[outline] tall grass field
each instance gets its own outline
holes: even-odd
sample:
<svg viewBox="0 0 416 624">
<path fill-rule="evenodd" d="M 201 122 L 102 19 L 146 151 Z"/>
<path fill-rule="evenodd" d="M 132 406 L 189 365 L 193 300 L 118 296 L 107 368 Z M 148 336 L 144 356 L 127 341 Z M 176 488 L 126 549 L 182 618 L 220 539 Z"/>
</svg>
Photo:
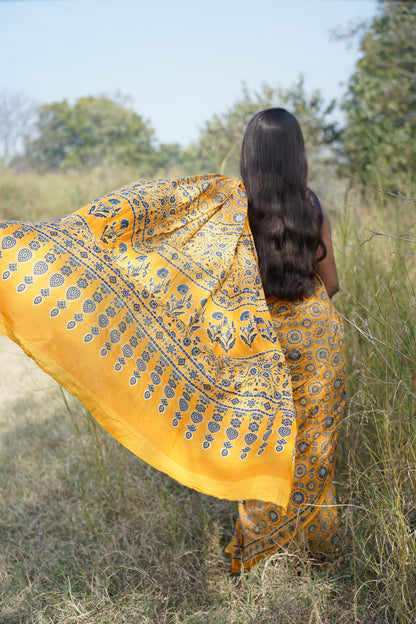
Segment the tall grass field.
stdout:
<svg viewBox="0 0 416 624">
<path fill-rule="evenodd" d="M 341 288 L 333 301 L 345 321 L 348 361 L 348 402 L 340 435 L 336 479 L 340 519 L 341 558 L 323 569 L 302 557 L 280 553 L 260 563 L 250 574 L 231 576 L 223 549 L 232 534 L 237 504 L 211 498 L 185 488 L 141 462 L 103 431 L 75 399 L 43 373 L 9 340 L 0 336 L 0 624 L 347 624 L 358 623 L 414 624 L 416 617 L 416 205 L 410 198 L 374 195 L 374 199 L 364 201 L 358 193 L 339 182 L 328 180 L 317 188 L 330 215 Z M 92 173 L 85 176 L 0 174 L 0 219 L 39 220 L 74 211 L 88 201 L 134 179 L 134 172 Z"/>
</svg>

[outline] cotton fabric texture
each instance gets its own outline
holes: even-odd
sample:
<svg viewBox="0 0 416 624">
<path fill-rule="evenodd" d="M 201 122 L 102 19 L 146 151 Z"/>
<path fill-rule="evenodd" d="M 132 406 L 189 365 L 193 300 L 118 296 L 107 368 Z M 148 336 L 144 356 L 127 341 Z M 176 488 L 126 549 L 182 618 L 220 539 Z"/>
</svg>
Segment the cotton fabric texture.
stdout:
<svg viewBox="0 0 416 624">
<path fill-rule="evenodd" d="M 272 314 L 263 294 L 252 236 L 248 225 L 245 193 L 240 181 L 214 175 L 163 181 L 135 182 L 91 203 L 72 215 L 35 224 L 27 222 L 0 222 L 0 330 L 19 344 L 40 366 L 78 397 L 105 429 L 140 458 L 184 484 L 219 498 L 264 500 L 286 508 L 292 496 L 296 423 L 290 373 Z"/>
<path fill-rule="evenodd" d="M 345 362 L 344 339 L 342 320 L 331 304 L 323 285 L 319 282 L 314 292 L 309 298 L 297 303 L 292 303 L 270 300 L 269 307 L 275 332 L 284 352 L 291 376 L 297 426 L 297 435 L 295 451 L 294 481 L 287 509 L 257 500 L 248 500 L 239 502 L 239 514 L 233 539 L 225 550 L 231 555 L 231 572 L 237 572 L 248 569 L 265 556 L 281 551 L 287 552 L 302 551 L 319 562 L 327 561 L 336 556 L 338 549 L 338 521 L 335 490 L 332 479 L 335 465 L 337 439 L 345 398 Z"/>
</svg>

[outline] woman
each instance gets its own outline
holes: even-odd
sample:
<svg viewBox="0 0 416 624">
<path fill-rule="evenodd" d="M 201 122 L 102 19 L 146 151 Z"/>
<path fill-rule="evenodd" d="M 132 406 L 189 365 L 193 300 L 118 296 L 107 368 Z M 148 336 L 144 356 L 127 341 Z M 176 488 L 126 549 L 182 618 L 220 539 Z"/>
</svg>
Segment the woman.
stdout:
<svg viewBox="0 0 416 624">
<path fill-rule="evenodd" d="M 40 223 L 0 222 L 0 330 L 18 343 L 39 365 L 79 398 L 103 427 L 140 458 L 188 486 L 219 498 L 263 500 L 269 503 L 240 503 L 240 518 L 232 547 L 233 571 L 248 567 L 262 555 L 301 535 L 300 525 L 311 533 L 317 521 L 316 505 L 332 503 L 331 479 L 343 384 L 342 327 L 329 303 L 319 274 L 332 295 L 337 286 L 327 217 L 306 185 L 306 158 L 299 126 L 293 117 L 280 109 L 273 109 L 254 119 L 245 137 L 241 170 L 248 190 L 250 229 L 247 217 L 247 200 L 241 181 L 214 175 L 133 183 L 91 203 L 72 215 Z M 322 534 L 335 513 L 321 509 L 322 520 L 315 532 Z M 294 475 L 294 449 L 297 426 L 299 431 Z M 302 470 L 313 476 L 303 479 Z"/>
<path fill-rule="evenodd" d="M 317 559 L 327 558 L 336 552 L 337 516 L 332 478 L 336 455 L 336 439 L 344 399 L 345 363 L 342 321 L 328 300 L 338 291 L 338 279 L 331 242 L 330 223 L 315 194 L 307 188 L 307 162 L 301 129 L 295 118 L 284 109 L 276 108 L 260 112 L 249 123 L 243 141 L 241 159 L 241 172 L 248 199 L 248 216 L 256 247 L 263 286 L 277 335 L 284 352 L 291 376 L 297 426 L 295 473 L 290 502 L 287 509 L 255 500 L 240 501 L 238 519 L 234 538 L 225 551 L 232 555 L 232 572 L 250 568 L 258 560 L 281 549 L 288 551 L 304 547 Z"/>
</svg>

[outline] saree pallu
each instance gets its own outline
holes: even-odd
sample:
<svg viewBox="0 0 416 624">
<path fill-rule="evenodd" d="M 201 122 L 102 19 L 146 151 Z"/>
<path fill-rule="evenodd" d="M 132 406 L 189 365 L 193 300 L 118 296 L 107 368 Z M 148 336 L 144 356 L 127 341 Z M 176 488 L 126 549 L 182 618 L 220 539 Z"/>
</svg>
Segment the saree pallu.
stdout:
<svg viewBox="0 0 416 624">
<path fill-rule="evenodd" d="M 337 437 L 345 399 L 345 380 L 346 370 L 344 337 L 342 320 L 331 304 L 323 285 L 319 285 L 311 297 L 297 304 L 274 301 L 268 303 L 277 337 L 283 349 L 291 376 L 297 427 L 297 436 L 295 450 L 294 480 L 287 509 L 257 500 L 247 500 L 239 502 L 239 514 L 233 539 L 227 547 L 226 552 L 231 555 L 231 572 L 237 572 L 247 569 L 264 557 L 280 550 L 288 552 L 303 550 L 319 561 L 330 559 L 337 551 L 337 514 L 335 490 L 332 480 L 336 457 Z"/>
<path fill-rule="evenodd" d="M 19 344 L 44 370 L 79 398 L 105 429 L 140 458 L 184 484 L 211 495 L 229 499 L 256 498 L 286 507 L 292 494 L 293 458 L 296 430 L 290 374 L 262 288 L 252 235 L 248 226 L 246 196 L 240 181 L 214 175 L 170 180 L 135 182 L 91 203 L 72 215 L 35 224 L 27 222 L 0 222 L 0 330 Z"/>
</svg>

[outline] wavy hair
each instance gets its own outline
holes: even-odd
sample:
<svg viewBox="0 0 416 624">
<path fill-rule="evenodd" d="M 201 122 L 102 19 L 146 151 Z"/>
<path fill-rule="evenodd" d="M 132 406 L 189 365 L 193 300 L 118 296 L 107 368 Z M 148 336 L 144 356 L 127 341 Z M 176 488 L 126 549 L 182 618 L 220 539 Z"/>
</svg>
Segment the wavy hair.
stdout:
<svg viewBox="0 0 416 624">
<path fill-rule="evenodd" d="M 321 250 L 320 260 L 326 255 L 326 249 L 320 234 L 319 213 L 319 202 L 307 186 L 307 161 L 302 131 L 295 117 L 283 108 L 270 108 L 257 113 L 248 124 L 243 140 L 240 165 L 241 175 L 247 194 L 249 223 L 255 241 L 263 287 L 266 295 L 290 301 L 300 300 L 311 292 L 316 281 L 317 250 Z"/>
</svg>

